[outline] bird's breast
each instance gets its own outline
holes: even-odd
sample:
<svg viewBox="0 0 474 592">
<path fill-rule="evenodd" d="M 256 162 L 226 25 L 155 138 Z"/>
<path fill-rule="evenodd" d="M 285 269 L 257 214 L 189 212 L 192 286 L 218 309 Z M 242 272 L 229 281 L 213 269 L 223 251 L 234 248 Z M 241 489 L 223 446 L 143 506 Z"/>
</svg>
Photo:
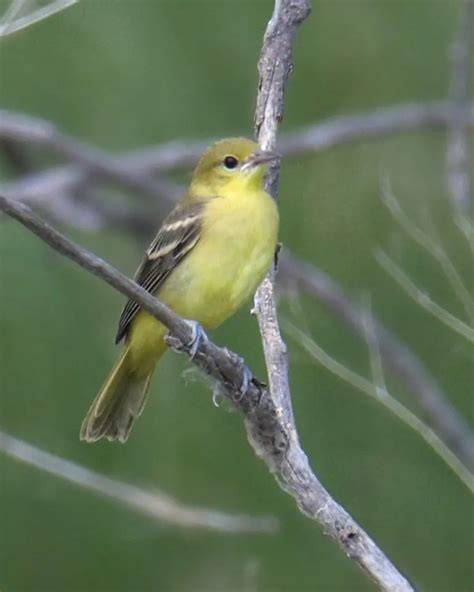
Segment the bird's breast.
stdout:
<svg viewBox="0 0 474 592">
<path fill-rule="evenodd" d="M 249 298 L 263 278 L 273 259 L 277 239 L 278 225 L 278 214 L 276 206 L 272 198 L 262 191 L 256 194 L 244 195 L 237 199 L 224 197 L 211 200 L 206 207 L 201 237 L 192 251 L 179 265 L 160 290 L 159 296 L 173 307 L 177 313 L 185 317 L 196 319 L 205 326 L 212 328 L 220 324 Z"/>
</svg>

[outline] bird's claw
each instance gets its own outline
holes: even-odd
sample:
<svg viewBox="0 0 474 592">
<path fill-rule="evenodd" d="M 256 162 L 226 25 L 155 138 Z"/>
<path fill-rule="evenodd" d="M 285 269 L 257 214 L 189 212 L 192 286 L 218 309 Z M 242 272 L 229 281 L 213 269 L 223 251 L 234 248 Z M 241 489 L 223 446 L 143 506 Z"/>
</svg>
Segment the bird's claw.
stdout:
<svg viewBox="0 0 474 592">
<path fill-rule="evenodd" d="M 253 374 L 248 367 L 244 364 L 243 365 L 243 374 L 242 383 L 239 390 L 241 398 L 242 397 L 246 394 L 253 379 Z"/>
<path fill-rule="evenodd" d="M 165 336 L 165 340 L 168 346 L 175 352 L 180 353 L 187 351 L 192 359 L 194 358 L 204 340 L 207 340 L 207 336 L 199 323 L 195 321 L 184 319 L 184 322 L 191 328 L 191 337 L 187 343 L 182 343 L 180 340 L 170 333 Z"/>
<path fill-rule="evenodd" d="M 254 378 L 253 374 L 250 369 L 246 365 L 244 359 L 240 357 L 235 355 L 234 361 L 239 365 L 242 371 L 242 381 L 238 391 L 239 395 L 235 396 L 233 400 L 239 401 L 246 395 L 251 384 L 253 384 Z"/>
<path fill-rule="evenodd" d="M 194 358 L 201 345 L 203 341 L 207 340 L 207 336 L 202 327 L 197 321 L 190 320 L 186 320 L 187 325 L 191 328 L 192 333 L 191 338 L 185 345 L 189 352 L 191 359 Z"/>
</svg>

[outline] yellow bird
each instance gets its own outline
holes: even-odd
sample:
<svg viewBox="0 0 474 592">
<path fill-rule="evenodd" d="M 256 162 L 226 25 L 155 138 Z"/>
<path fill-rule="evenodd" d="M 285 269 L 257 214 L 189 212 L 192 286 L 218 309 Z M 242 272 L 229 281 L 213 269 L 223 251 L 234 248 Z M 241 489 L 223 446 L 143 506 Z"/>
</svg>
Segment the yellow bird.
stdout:
<svg viewBox="0 0 474 592">
<path fill-rule="evenodd" d="M 197 321 L 206 328 L 215 328 L 228 318 L 250 297 L 265 275 L 273 259 L 277 241 L 279 218 L 276 203 L 264 189 L 264 177 L 269 163 L 277 158 L 276 154 L 259 150 L 255 142 L 240 137 L 218 141 L 204 152 L 193 174 L 189 189 L 164 222 L 149 247 L 135 275 L 135 281 L 169 306 L 180 316 Z M 90 442 L 102 439 L 126 441 L 134 421 L 142 413 L 155 365 L 166 349 L 165 338 L 168 329 L 130 299 L 122 311 L 115 343 L 125 339 L 124 351 L 90 407 L 81 426 L 80 439 Z"/>
</svg>

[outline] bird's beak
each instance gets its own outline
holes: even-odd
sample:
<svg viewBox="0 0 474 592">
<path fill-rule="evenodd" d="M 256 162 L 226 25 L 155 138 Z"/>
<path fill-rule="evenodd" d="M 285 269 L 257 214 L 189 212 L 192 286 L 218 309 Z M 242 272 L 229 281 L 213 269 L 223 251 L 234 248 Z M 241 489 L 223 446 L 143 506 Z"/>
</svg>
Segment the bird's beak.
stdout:
<svg viewBox="0 0 474 592">
<path fill-rule="evenodd" d="M 274 161 L 280 159 L 281 156 L 275 152 L 269 151 L 258 150 L 248 158 L 243 164 L 241 168 L 242 173 L 250 170 L 263 164 L 269 163 Z"/>
</svg>

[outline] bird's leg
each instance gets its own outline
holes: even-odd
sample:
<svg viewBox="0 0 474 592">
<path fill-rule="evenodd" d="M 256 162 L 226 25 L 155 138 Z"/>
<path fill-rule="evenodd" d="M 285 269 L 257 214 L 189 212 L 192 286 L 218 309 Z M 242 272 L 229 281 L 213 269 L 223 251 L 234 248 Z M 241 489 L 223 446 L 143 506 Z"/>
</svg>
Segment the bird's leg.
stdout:
<svg viewBox="0 0 474 592">
<path fill-rule="evenodd" d="M 181 353 L 184 351 L 188 351 L 192 360 L 194 358 L 202 343 L 208 339 L 207 336 L 202 327 L 197 321 L 184 319 L 185 323 L 191 328 L 191 337 L 187 343 L 183 343 L 169 333 L 166 335 L 165 340 L 168 346 L 174 351 Z"/>
</svg>

